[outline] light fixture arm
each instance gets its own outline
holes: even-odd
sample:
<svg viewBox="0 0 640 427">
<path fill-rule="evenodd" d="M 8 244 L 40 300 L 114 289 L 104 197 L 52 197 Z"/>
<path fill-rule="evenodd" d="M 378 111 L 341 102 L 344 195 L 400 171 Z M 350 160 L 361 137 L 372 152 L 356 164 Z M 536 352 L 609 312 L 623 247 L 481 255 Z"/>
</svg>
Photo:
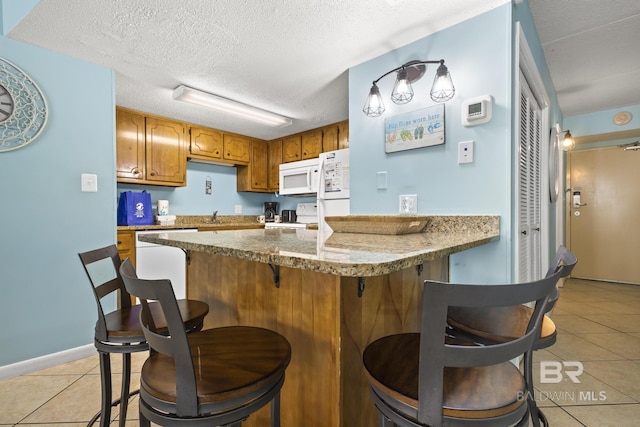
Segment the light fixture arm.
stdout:
<svg viewBox="0 0 640 427">
<path fill-rule="evenodd" d="M 392 73 L 397 73 L 397 79 L 391 95 L 391 99 L 394 103 L 399 105 L 409 103 L 413 98 L 414 94 L 412 83 L 418 80 L 424 75 L 426 68 L 426 64 L 439 64 L 433 84 L 430 91 L 431 99 L 436 102 L 445 102 L 451 100 L 455 93 L 455 89 L 448 70 L 444 63 L 444 59 L 423 61 L 419 60 L 412 60 L 383 74 L 373 82 L 363 109 L 363 112 L 369 117 L 380 117 L 385 111 L 384 103 L 377 84 L 381 79 Z"/>
<path fill-rule="evenodd" d="M 373 85 L 376 85 L 380 80 L 388 75 L 406 68 L 417 65 L 424 64 L 437 64 L 444 65 L 444 59 L 439 60 L 435 60 L 425 61 L 413 60 L 406 63 L 381 75 L 380 77 L 372 82 Z"/>
</svg>

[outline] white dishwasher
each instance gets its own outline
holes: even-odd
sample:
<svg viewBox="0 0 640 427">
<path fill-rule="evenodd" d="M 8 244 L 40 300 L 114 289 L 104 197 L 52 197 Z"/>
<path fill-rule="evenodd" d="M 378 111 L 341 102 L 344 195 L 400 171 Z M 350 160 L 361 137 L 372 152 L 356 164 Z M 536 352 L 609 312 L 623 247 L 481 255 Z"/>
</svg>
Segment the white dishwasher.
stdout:
<svg viewBox="0 0 640 427">
<path fill-rule="evenodd" d="M 170 279 L 177 299 L 182 299 L 186 298 L 186 254 L 182 249 L 140 241 L 138 236 L 146 234 L 159 234 L 192 232 L 196 232 L 198 229 L 184 229 L 180 230 L 164 230 L 160 231 L 156 230 L 140 231 L 136 231 L 136 273 L 139 278 L 148 279 Z"/>
</svg>

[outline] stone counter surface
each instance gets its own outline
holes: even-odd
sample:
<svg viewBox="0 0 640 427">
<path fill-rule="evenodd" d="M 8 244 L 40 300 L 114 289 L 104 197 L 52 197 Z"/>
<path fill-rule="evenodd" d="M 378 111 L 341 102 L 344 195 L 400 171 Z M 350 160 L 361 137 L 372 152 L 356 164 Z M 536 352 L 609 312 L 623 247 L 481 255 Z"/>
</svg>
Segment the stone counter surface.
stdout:
<svg viewBox="0 0 640 427">
<path fill-rule="evenodd" d="M 168 230 L 181 229 L 187 229 L 204 228 L 212 230 L 218 229 L 222 230 L 235 229 L 260 229 L 264 228 L 264 224 L 257 223 L 255 215 L 227 215 L 225 216 L 219 215 L 217 222 L 213 223 L 211 215 L 177 215 L 175 225 L 169 226 L 164 226 L 156 224 L 148 225 L 131 225 L 117 226 L 118 231 Z"/>
<path fill-rule="evenodd" d="M 227 256 L 274 265 L 350 277 L 361 277 L 378 276 L 427 262 L 494 241 L 499 238 L 499 216 L 432 216 L 422 233 L 402 235 L 386 235 L 343 233 L 325 233 L 314 230 L 286 229 L 253 229 L 183 233 L 163 233 L 139 237 L 143 241 L 177 247 L 186 250 Z"/>
</svg>

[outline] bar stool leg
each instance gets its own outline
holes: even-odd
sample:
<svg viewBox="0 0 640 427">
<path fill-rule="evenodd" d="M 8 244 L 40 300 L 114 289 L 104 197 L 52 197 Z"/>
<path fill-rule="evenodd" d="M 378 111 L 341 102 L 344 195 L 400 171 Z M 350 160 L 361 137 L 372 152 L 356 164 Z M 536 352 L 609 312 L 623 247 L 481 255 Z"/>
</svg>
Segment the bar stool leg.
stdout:
<svg viewBox="0 0 640 427">
<path fill-rule="evenodd" d="M 101 378 L 101 411 L 97 414 L 89 421 L 88 426 L 89 427 L 93 425 L 98 417 L 100 417 L 100 427 L 108 427 L 110 423 L 112 399 L 111 367 L 110 360 L 110 354 L 99 350 L 99 355 Z"/>
<path fill-rule="evenodd" d="M 131 353 L 123 353 L 122 368 L 122 379 L 120 400 L 120 404 L 119 427 L 125 427 L 126 421 L 126 416 L 128 407 L 130 387 L 131 369 Z"/>
</svg>

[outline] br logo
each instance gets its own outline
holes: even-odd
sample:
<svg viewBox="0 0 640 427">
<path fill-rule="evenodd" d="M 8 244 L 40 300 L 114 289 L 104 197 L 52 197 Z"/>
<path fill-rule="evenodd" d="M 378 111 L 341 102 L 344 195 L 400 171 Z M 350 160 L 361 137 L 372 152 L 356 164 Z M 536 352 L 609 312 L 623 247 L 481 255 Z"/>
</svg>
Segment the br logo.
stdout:
<svg viewBox="0 0 640 427">
<path fill-rule="evenodd" d="M 578 378 L 583 372 L 583 363 L 576 361 L 541 361 L 540 368 L 540 383 L 559 383 L 563 380 L 564 376 L 568 377 L 573 383 L 582 383 Z"/>
</svg>

